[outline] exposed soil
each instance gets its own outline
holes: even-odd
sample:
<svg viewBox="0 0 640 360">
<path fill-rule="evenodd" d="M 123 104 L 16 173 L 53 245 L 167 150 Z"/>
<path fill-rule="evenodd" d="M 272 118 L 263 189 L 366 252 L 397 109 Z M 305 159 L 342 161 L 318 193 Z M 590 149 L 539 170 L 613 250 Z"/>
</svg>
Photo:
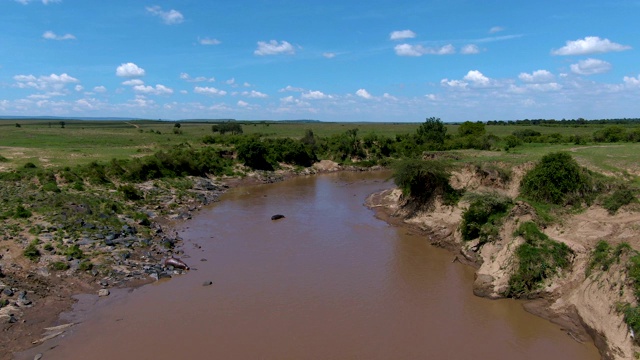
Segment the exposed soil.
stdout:
<svg viewBox="0 0 640 360">
<path fill-rule="evenodd" d="M 579 342 L 594 341 L 604 359 L 631 359 L 640 349 L 635 343 L 621 315 L 616 309 L 616 304 L 623 302 L 634 304 L 633 290 L 626 275 L 624 262 L 616 263 L 606 272 L 594 271 L 587 277 L 587 269 L 592 251 L 598 241 L 604 240 L 615 246 L 621 242 L 627 242 L 636 250 L 640 250 L 640 213 L 632 206 L 622 209 L 614 216 L 601 207 L 593 206 L 580 213 L 564 215 L 561 221 L 543 230 L 550 238 L 567 244 L 575 253 L 570 271 L 565 271 L 546 283 L 543 289 L 531 295 L 524 303 L 525 309 L 560 325 L 566 333 Z M 477 268 L 474 289 L 476 295 L 491 298 L 501 298 L 508 286 L 509 279 L 517 264 L 515 250 L 524 240 L 512 234 L 520 223 L 537 218 L 535 210 L 526 203 L 517 202 L 503 222 L 498 239 L 479 247 L 478 240 L 466 242 L 462 240 L 459 230 L 462 212 L 469 205 L 463 201 L 454 207 L 444 206 L 437 201 L 431 208 L 417 214 L 404 208 L 406 201 L 398 188 L 371 195 L 367 201 L 368 206 L 376 209 L 377 216 L 393 224 L 409 224 L 422 233 L 433 244 L 453 251 L 453 261 L 461 261 Z M 464 188 L 468 191 L 497 193 L 514 198 L 518 195 L 518 185 L 529 164 L 512 169 L 512 177 L 507 182 L 469 166 L 452 174 L 451 182 L 454 187 Z"/>
</svg>

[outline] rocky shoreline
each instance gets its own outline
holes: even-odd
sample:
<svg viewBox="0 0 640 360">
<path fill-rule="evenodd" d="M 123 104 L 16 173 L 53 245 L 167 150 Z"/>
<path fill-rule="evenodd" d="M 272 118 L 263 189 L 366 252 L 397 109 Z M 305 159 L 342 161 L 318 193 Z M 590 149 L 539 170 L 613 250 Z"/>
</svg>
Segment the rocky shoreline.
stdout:
<svg viewBox="0 0 640 360">
<path fill-rule="evenodd" d="M 13 354 L 33 347 L 64 333 L 65 329 L 50 331 L 69 325 L 61 323 L 59 315 L 70 310 L 75 301 L 73 296 L 79 294 L 95 294 L 99 296 L 109 296 L 111 290 L 121 288 L 133 288 L 184 273 L 188 270 L 173 265 L 165 259 L 182 258 L 184 242 L 176 230 L 178 225 L 192 218 L 193 214 L 205 206 L 218 201 L 220 196 L 232 187 L 279 182 L 291 177 L 330 172 L 376 170 L 381 168 L 367 169 L 341 166 L 334 162 L 325 160 L 301 171 L 286 169 L 275 172 L 253 172 L 244 177 L 233 177 L 216 180 L 190 176 L 191 188 L 177 196 L 175 189 L 160 189 L 152 182 L 137 184 L 136 188 L 145 195 L 152 194 L 153 201 L 147 202 L 137 210 L 148 215 L 149 223 L 127 218 L 126 225 L 119 227 L 87 221 L 77 224 L 83 230 L 76 236 L 65 236 L 62 240 L 66 246 L 76 246 L 85 253 L 98 254 L 101 266 L 83 270 L 81 260 L 68 255 L 65 261 L 70 267 L 61 271 L 51 269 L 50 262 L 62 256 L 55 249 L 48 253 L 44 253 L 39 261 L 34 263 L 24 258 L 21 248 L 6 249 L 0 255 L 0 299 L 3 305 L 0 309 L 0 323 L 3 335 L 0 339 L 0 360 L 13 359 Z M 40 219 L 40 231 L 37 235 L 38 239 L 48 241 L 57 236 L 60 225 L 55 225 Z M 5 240 L 28 242 L 30 234 L 21 234 Z M 73 212 L 92 212 L 89 207 L 75 204 Z"/>
</svg>

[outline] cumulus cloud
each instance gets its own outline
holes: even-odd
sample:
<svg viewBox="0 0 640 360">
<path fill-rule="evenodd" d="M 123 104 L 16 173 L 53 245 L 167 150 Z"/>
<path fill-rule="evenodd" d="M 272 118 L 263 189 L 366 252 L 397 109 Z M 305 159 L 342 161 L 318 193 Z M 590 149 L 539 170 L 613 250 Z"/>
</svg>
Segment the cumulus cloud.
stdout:
<svg viewBox="0 0 640 360">
<path fill-rule="evenodd" d="M 551 52 L 554 55 L 583 55 L 599 53 L 616 52 L 628 50 L 632 47 L 612 42 L 608 39 L 601 39 L 600 37 L 590 36 L 574 41 L 567 41 L 565 46 Z"/>
<path fill-rule="evenodd" d="M 164 12 L 160 6 L 152 6 L 150 7 L 146 7 L 147 12 L 162 19 L 165 24 L 170 25 L 182 23 L 184 20 L 184 16 L 179 12 L 173 9 Z"/>
<path fill-rule="evenodd" d="M 209 37 L 201 39 L 198 40 L 201 45 L 217 45 L 221 44 L 221 41 L 217 39 L 213 38 L 207 38 Z"/>
<path fill-rule="evenodd" d="M 206 95 L 210 95 L 223 96 L 227 94 L 227 92 L 226 91 L 217 89 L 213 87 L 195 87 L 193 92 Z"/>
<path fill-rule="evenodd" d="M 151 86 L 139 85 L 133 86 L 133 90 L 138 93 L 145 94 L 161 95 L 165 95 L 172 94 L 173 90 L 172 89 L 158 83 L 155 87 Z"/>
<path fill-rule="evenodd" d="M 489 29 L 489 33 L 493 34 L 496 33 L 501 32 L 505 30 L 505 28 L 500 26 L 495 26 Z"/>
<path fill-rule="evenodd" d="M 441 47 L 425 47 L 421 45 L 411 45 L 406 43 L 404 44 L 397 45 L 393 48 L 398 56 L 412 56 L 416 57 L 428 54 L 431 55 L 446 55 L 455 53 L 455 48 L 452 44 L 445 45 Z"/>
<path fill-rule="evenodd" d="M 546 70 L 536 70 L 530 74 L 528 73 L 520 73 L 518 77 L 520 80 L 529 83 L 545 83 L 550 82 L 554 80 L 554 75 L 550 72 Z"/>
<path fill-rule="evenodd" d="M 93 91 L 99 93 L 103 93 L 107 91 L 107 88 L 104 86 L 97 86 L 93 88 Z"/>
<path fill-rule="evenodd" d="M 472 83 L 479 86 L 488 86 L 490 83 L 490 79 L 485 76 L 479 71 L 475 70 L 472 70 L 467 73 L 463 79 Z"/>
<path fill-rule="evenodd" d="M 59 40 L 57 41 L 64 40 L 73 40 L 77 38 L 72 34 L 58 35 L 51 31 L 45 31 L 42 36 L 44 39 L 51 40 Z"/>
<path fill-rule="evenodd" d="M 315 100 L 322 99 L 330 98 L 330 96 L 323 93 L 324 92 L 318 91 L 308 91 L 308 92 L 301 94 L 301 97 L 305 99 L 311 99 Z"/>
<path fill-rule="evenodd" d="M 122 82 L 123 85 L 132 86 L 142 85 L 145 83 L 141 80 L 139 79 L 132 79 L 130 80 L 129 80 Z"/>
<path fill-rule="evenodd" d="M 337 55 L 334 53 L 330 52 L 326 52 L 321 55 L 324 57 L 330 59 L 335 57 Z"/>
<path fill-rule="evenodd" d="M 262 93 L 258 91 L 253 90 L 251 91 L 246 91 L 242 92 L 242 95 L 245 96 L 253 98 L 266 98 L 269 96 L 266 94 Z"/>
<path fill-rule="evenodd" d="M 258 43 L 258 48 L 254 52 L 255 55 L 263 56 L 267 55 L 290 54 L 295 54 L 295 50 L 293 46 L 289 42 L 285 41 L 279 42 L 275 40 L 272 40 L 268 42 L 260 41 Z"/>
<path fill-rule="evenodd" d="M 480 51 L 477 45 L 473 44 L 468 44 L 470 45 L 466 45 L 460 50 L 461 54 L 469 55 L 470 54 L 476 54 L 480 52 Z"/>
<path fill-rule="evenodd" d="M 372 95 L 365 89 L 358 89 L 355 94 L 360 97 L 364 98 L 365 99 L 371 99 L 372 97 Z"/>
<path fill-rule="evenodd" d="M 76 85 L 74 88 L 75 90 L 79 92 L 84 90 L 84 87 L 81 85 Z"/>
<path fill-rule="evenodd" d="M 416 34 L 412 31 L 407 29 L 407 30 L 394 31 L 390 33 L 390 40 L 401 40 L 411 38 L 415 38 Z"/>
<path fill-rule="evenodd" d="M 238 106 L 241 107 L 246 107 L 250 104 L 244 101 L 240 100 L 237 103 Z"/>
<path fill-rule="evenodd" d="M 304 88 L 300 88 L 291 86 L 292 85 L 287 85 L 286 87 L 279 90 L 279 92 L 284 92 L 288 91 L 295 92 L 304 92 L 305 90 Z"/>
<path fill-rule="evenodd" d="M 50 90 L 48 89 L 60 90 L 66 86 L 67 84 L 80 82 L 79 80 L 65 73 L 59 75 L 53 74 L 46 76 L 40 76 L 36 78 L 34 75 L 17 75 L 12 78 L 16 81 L 16 86 L 20 88 L 34 88 L 40 90 Z"/>
<path fill-rule="evenodd" d="M 623 78 L 623 82 L 626 86 L 631 87 L 640 87 L 640 75 L 637 76 L 639 77 L 630 77 L 626 76 Z"/>
<path fill-rule="evenodd" d="M 608 72 L 612 68 L 611 64 L 605 61 L 591 58 L 580 61 L 576 64 L 569 65 L 572 72 L 580 75 L 589 75 L 603 73 Z"/>
<path fill-rule="evenodd" d="M 203 76 L 200 76 L 193 78 L 187 73 L 181 73 L 179 78 L 188 82 L 215 82 L 215 78 L 213 77 L 208 78 Z"/>
<path fill-rule="evenodd" d="M 116 71 L 116 75 L 120 77 L 126 77 L 130 78 L 141 77 L 145 75 L 145 70 L 139 67 L 134 63 L 128 62 L 130 63 L 124 63 L 117 67 Z"/>
</svg>

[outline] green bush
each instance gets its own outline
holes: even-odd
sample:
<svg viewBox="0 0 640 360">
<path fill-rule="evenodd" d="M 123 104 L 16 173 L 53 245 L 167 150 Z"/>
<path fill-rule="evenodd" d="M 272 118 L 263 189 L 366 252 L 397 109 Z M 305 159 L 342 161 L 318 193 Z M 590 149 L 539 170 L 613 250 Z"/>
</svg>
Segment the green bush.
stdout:
<svg viewBox="0 0 640 360">
<path fill-rule="evenodd" d="M 595 194 L 594 183 L 589 171 L 579 166 L 577 162 L 567 153 L 563 152 L 557 152 L 545 155 L 538 164 L 523 177 L 520 186 L 521 194 L 525 197 L 535 201 L 546 202 L 557 205 L 580 205 L 583 200 L 588 204 L 592 201 Z"/>
<path fill-rule="evenodd" d="M 69 270 L 70 266 L 67 262 L 61 261 L 57 261 L 50 264 L 50 267 L 52 270 L 61 271 Z"/>
<path fill-rule="evenodd" d="M 268 158 L 268 149 L 262 142 L 260 139 L 253 138 L 249 138 L 237 145 L 236 149 L 239 160 L 243 161 L 245 165 L 251 168 L 259 170 L 272 170 L 275 168 Z"/>
<path fill-rule="evenodd" d="M 618 263 L 622 254 L 631 250 L 630 244 L 624 242 L 619 244 L 613 249 L 610 244 L 603 240 L 601 240 L 596 245 L 591 255 L 589 263 L 586 270 L 586 275 L 589 276 L 591 272 L 595 269 L 602 271 L 607 271 L 614 262 Z"/>
<path fill-rule="evenodd" d="M 16 218 L 29 218 L 32 216 L 32 212 L 24 207 L 23 205 L 17 205 L 15 210 L 13 213 L 13 217 Z"/>
<path fill-rule="evenodd" d="M 74 259 L 81 259 L 85 256 L 84 255 L 83 251 L 79 248 L 79 245 L 75 244 L 69 247 L 68 247 L 64 253 L 65 255 L 70 257 Z"/>
<path fill-rule="evenodd" d="M 443 203 L 450 205 L 457 203 L 461 196 L 461 192 L 453 189 L 449 183 L 450 174 L 447 165 L 441 161 L 431 160 L 426 161 L 414 159 L 409 159 L 398 162 L 395 166 L 394 172 L 392 176 L 396 185 L 401 189 L 404 195 L 414 199 L 421 203 L 426 204 L 433 200 L 435 196 L 442 195 Z"/>
<path fill-rule="evenodd" d="M 565 269 L 569 267 L 573 252 L 566 244 L 555 241 L 551 239 L 539 230 L 536 224 L 532 222 L 525 222 L 515 231 L 514 236 L 522 236 L 525 242 L 516 249 L 516 254 L 518 261 L 518 267 L 509 280 L 509 286 L 505 295 L 516 298 L 530 294 L 539 288 L 545 280 L 551 277 L 557 273 L 559 269 Z"/>
<path fill-rule="evenodd" d="M 83 271 L 87 271 L 92 269 L 93 267 L 93 265 L 91 261 L 87 260 L 84 260 L 79 263 L 78 270 Z"/>
<path fill-rule="evenodd" d="M 462 214 L 461 233 L 464 240 L 472 240 L 480 237 L 482 243 L 491 240 L 492 235 L 494 236 L 502 218 L 505 216 L 512 203 L 511 199 L 494 194 L 477 195 L 470 203 L 469 208 Z"/>
<path fill-rule="evenodd" d="M 23 254 L 23 255 L 29 259 L 34 262 L 38 261 L 41 255 L 40 251 L 37 247 L 38 241 L 34 240 L 24 249 Z"/>
<path fill-rule="evenodd" d="M 614 214 L 623 206 L 637 201 L 635 193 L 633 190 L 626 188 L 615 190 L 611 195 L 608 195 L 603 202 L 603 207 L 608 210 L 609 214 Z"/>
<path fill-rule="evenodd" d="M 135 201 L 143 199 L 144 197 L 141 191 L 140 191 L 132 185 L 128 184 L 119 186 L 118 191 L 122 193 L 125 199 Z"/>
</svg>

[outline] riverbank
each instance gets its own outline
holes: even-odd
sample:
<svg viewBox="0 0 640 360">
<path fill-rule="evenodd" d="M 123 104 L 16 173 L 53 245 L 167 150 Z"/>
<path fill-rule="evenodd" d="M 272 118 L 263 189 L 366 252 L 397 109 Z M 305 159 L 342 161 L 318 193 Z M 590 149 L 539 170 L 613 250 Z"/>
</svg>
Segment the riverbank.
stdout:
<svg viewBox="0 0 640 360">
<path fill-rule="evenodd" d="M 562 220 L 542 230 L 550 237 L 569 246 L 574 252 L 571 269 L 563 272 L 544 284 L 543 288 L 528 296 L 523 305 L 527 311 L 558 324 L 568 336 L 579 342 L 593 341 L 604 359 L 625 359 L 636 358 L 639 350 L 620 312 L 616 310 L 617 303 L 634 303 L 632 285 L 625 275 L 625 266 L 622 261 L 615 264 L 607 271 L 590 271 L 589 266 L 592 251 L 598 241 L 604 240 L 614 245 L 625 241 L 635 249 L 640 249 L 640 231 L 637 227 L 640 216 L 637 212 L 621 211 L 611 216 L 602 208 L 593 206 L 578 214 L 567 214 Z M 476 295 L 493 299 L 503 298 L 518 262 L 515 254 L 516 248 L 524 241 L 513 233 L 519 224 L 536 219 L 537 215 L 534 209 L 526 203 L 516 202 L 501 226 L 497 240 L 481 245 L 476 241 L 463 241 L 459 230 L 463 212 L 469 204 L 464 201 L 455 206 L 445 206 L 436 201 L 430 208 L 416 211 L 410 207 L 399 189 L 391 189 L 369 196 L 366 205 L 375 210 L 378 217 L 392 224 L 410 226 L 421 232 L 430 243 L 452 251 L 452 261 L 459 261 L 474 267 L 476 272 L 473 290 Z M 517 187 L 527 166 L 514 169 L 514 177 L 508 182 L 494 181 L 467 168 L 455 171 L 450 182 L 456 187 L 476 192 L 494 192 L 515 199 L 518 193 Z"/>
<path fill-rule="evenodd" d="M 72 267 L 59 271 L 51 268 L 50 264 L 62 256 L 56 249 L 43 253 L 37 261 L 31 261 L 24 256 L 22 243 L 28 243 L 40 239 L 51 239 L 57 235 L 57 227 L 42 216 L 32 221 L 42 229 L 37 235 L 22 231 L 3 242 L 0 257 L 0 298 L 7 303 L 0 309 L 3 335 L 0 339 L 0 360 L 11 359 L 13 353 L 25 350 L 64 333 L 66 323 L 59 318 L 60 314 L 69 310 L 76 301 L 73 295 L 88 294 L 106 296 L 115 289 L 134 288 L 185 272 L 165 265 L 163 260 L 172 257 L 181 258 L 183 242 L 175 227 L 182 226 L 202 207 L 218 200 L 219 196 L 231 188 L 247 185 L 279 182 L 292 177 L 339 171 L 361 171 L 366 169 L 341 166 L 334 162 L 323 160 L 299 172 L 290 167 L 274 172 L 252 172 L 242 177 L 232 177 L 217 179 L 190 177 L 191 187 L 187 190 L 168 187 L 159 187 L 156 182 L 137 183 L 136 188 L 147 200 L 135 211 L 149 215 L 147 224 L 128 218 L 128 224 L 121 229 L 113 229 L 103 224 L 87 221 L 82 233 L 65 237 L 60 241 L 69 246 L 75 245 L 86 254 L 91 254 L 93 269 L 79 270 L 80 260 L 68 258 Z M 80 205 L 76 208 L 91 211 L 86 205 Z"/>
</svg>

